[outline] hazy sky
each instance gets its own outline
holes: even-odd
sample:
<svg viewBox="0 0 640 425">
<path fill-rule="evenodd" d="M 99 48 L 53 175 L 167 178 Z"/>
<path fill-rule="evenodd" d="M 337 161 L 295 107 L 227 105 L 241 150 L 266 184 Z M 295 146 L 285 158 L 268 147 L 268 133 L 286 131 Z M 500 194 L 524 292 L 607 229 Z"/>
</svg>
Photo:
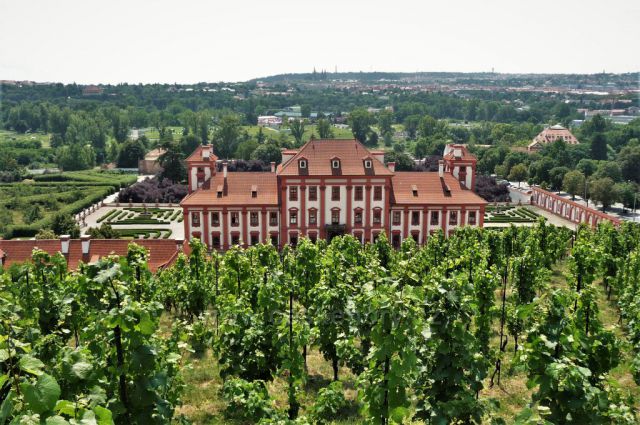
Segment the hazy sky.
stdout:
<svg viewBox="0 0 640 425">
<path fill-rule="evenodd" d="M 234 0 L 228 1 L 208 0 L 0 0 L 0 79 L 75 82 L 81 83 L 238 81 L 285 72 L 310 72 L 313 68 L 344 71 L 474 71 L 579 73 L 640 71 L 640 0 L 437 0 Z"/>
</svg>

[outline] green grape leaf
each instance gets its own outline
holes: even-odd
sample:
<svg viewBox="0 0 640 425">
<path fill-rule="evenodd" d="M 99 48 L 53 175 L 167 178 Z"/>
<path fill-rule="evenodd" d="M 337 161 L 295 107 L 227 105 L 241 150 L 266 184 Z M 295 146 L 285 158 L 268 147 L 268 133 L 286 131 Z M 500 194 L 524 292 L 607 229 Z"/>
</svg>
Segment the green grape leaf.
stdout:
<svg viewBox="0 0 640 425">
<path fill-rule="evenodd" d="M 25 402 L 28 408 L 34 412 L 41 414 L 53 410 L 61 393 L 61 389 L 55 379 L 49 375 L 45 374 L 42 374 L 34 385 L 29 383 L 24 383 L 19 386 L 24 395 Z"/>
<path fill-rule="evenodd" d="M 54 409 L 57 413 L 72 416 L 76 415 L 75 414 L 75 405 L 73 402 L 65 400 L 59 400 L 56 404 L 55 408 Z"/>
<path fill-rule="evenodd" d="M 47 418 L 45 422 L 46 425 L 67 425 L 70 423 L 62 417 L 58 415 Z"/>
<path fill-rule="evenodd" d="M 103 407 L 97 406 L 93 409 L 93 410 L 95 414 L 98 425 L 113 425 L 113 420 L 111 411 Z"/>
<path fill-rule="evenodd" d="M 80 361 L 72 365 L 71 372 L 78 378 L 82 380 L 87 379 L 92 371 L 94 367 L 89 363 Z"/>
<path fill-rule="evenodd" d="M 25 355 L 20 358 L 18 365 L 22 371 L 36 375 L 40 375 L 43 373 L 41 369 L 44 367 L 44 363 L 38 359 L 29 355 Z"/>
<path fill-rule="evenodd" d="M 0 425 L 4 425 L 11 414 L 13 410 L 14 405 L 13 400 L 13 393 L 11 390 L 7 396 L 0 405 Z"/>
</svg>

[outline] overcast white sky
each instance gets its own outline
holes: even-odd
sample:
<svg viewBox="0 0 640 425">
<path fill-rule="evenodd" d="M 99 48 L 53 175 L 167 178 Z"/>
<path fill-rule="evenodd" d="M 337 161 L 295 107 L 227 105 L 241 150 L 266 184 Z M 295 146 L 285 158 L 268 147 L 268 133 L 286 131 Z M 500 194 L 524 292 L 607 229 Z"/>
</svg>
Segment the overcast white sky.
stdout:
<svg viewBox="0 0 640 425">
<path fill-rule="evenodd" d="M 234 0 L 228 1 L 208 0 L 0 0 L 0 79 L 75 82 L 79 83 L 240 81 L 278 73 L 310 72 L 313 68 L 344 71 L 474 71 L 579 73 L 640 71 L 640 0 L 437 0 Z"/>
</svg>

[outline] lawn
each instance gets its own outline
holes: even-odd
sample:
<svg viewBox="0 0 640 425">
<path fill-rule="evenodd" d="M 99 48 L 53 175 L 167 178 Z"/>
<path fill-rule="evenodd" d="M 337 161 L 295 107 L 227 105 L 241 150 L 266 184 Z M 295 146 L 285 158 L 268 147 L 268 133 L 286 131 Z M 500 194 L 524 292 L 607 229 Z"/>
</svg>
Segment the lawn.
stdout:
<svg viewBox="0 0 640 425">
<path fill-rule="evenodd" d="M 12 131 L 0 129 L 0 144 L 14 144 L 17 142 L 23 142 L 40 141 L 42 148 L 50 148 L 50 141 L 51 135 L 46 133 L 30 133 L 22 134 Z"/>
<path fill-rule="evenodd" d="M 19 165 L 30 168 L 51 168 L 56 167 L 54 151 L 50 145 L 50 134 L 36 133 L 20 134 L 12 131 L 0 130 L 0 152 L 7 151 L 15 158 Z"/>
</svg>

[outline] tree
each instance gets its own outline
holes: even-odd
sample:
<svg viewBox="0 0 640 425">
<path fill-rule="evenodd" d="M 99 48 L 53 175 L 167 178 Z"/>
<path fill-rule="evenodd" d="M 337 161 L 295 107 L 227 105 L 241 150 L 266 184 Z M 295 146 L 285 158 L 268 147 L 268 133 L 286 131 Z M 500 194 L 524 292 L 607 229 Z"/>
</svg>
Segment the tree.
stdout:
<svg viewBox="0 0 640 425">
<path fill-rule="evenodd" d="M 181 139 L 181 144 L 183 153 L 187 156 L 194 152 L 200 145 L 201 140 L 196 136 L 192 134 L 185 135 Z"/>
<path fill-rule="evenodd" d="M 596 172 L 598 165 L 597 166 L 597 161 L 590 159 L 588 159 L 584 158 L 579 161 L 576 167 L 576 169 L 584 174 L 586 178 L 590 177 L 592 175 Z"/>
<path fill-rule="evenodd" d="M 263 128 L 264 127 L 260 126 L 258 131 L 256 135 L 256 140 L 258 144 L 262 144 L 264 143 L 266 139 L 266 134 L 265 136 Z"/>
<path fill-rule="evenodd" d="M 294 119 L 290 124 L 290 129 L 291 133 L 295 140 L 297 146 L 302 146 L 303 140 L 305 129 L 305 124 L 304 120 L 300 119 Z"/>
<path fill-rule="evenodd" d="M 563 190 L 572 195 L 572 200 L 575 200 L 575 194 L 583 193 L 585 186 L 585 177 L 583 173 L 577 170 L 567 172 L 564 176 L 563 181 Z"/>
<path fill-rule="evenodd" d="M 367 138 L 370 132 L 370 127 L 372 120 L 370 113 L 365 109 L 359 108 L 351 112 L 349 116 L 348 121 L 354 136 L 358 141 L 364 144 L 367 144 Z"/>
<path fill-rule="evenodd" d="M 395 162 L 395 171 L 413 171 L 415 163 L 410 156 L 404 153 L 392 152 L 386 152 L 384 156 L 385 163 Z"/>
<path fill-rule="evenodd" d="M 520 163 L 512 167 L 508 177 L 508 179 L 514 181 L 518 181 L 519 187 L 521 182 L 521 181 L 526 180 L 528 176 L 528 172 L 527 168 L 524 164 Z"/>
<path fill-rule="evenodd" d="M 603 212 L 605 212 L 610 205 L 617 200 L 618 195 L 615 190 L 615 184 L 613 180 L 608 177 L 592 180 L 589 185 L 589 189 L 591 197 L 594 201 L 601 203 Z"/>
<path fill-rule="evenodd" d="M 62 169 L 67 171 L 82 170 L 93 167 L 95 163 L 95 153 L 92 147 L 88 145 L 82 145 L 78 143 L 73 143 L 75 144 L 63 146 L 57 149 L 56 153 L 58 166 Z"/>
<path fill-rule="evenodd" d="M 615 184 L 615 192 L 618 194 L 619 200 L 625 208 L 633 208 L 636 201 L 636 197 L 638 192 L 638 188 L 637 185 L 631 182 L 626 182 L 622 183 Z"/>
<path fill-rule="evenodd" d="M 268 164 L 272 162 L 280 163 L 282 160 L 282 156 L 281 151 L 278 145 L 274 142 L 268 142 L 264 144 L 259 146 L 255 149 L 251 155 L 251 159 L 258 160 L 262 161 Z"/>
<path fill-rule="evenodd" d="M 164 153 L 158 157 L 158 162 L 162 168 L 162 170 L 160 174 L 162 178 L 166 178 L 173 182 L 180 182 L 186 179 L 187 175 L 187 171 L 184 162 L 184 155 L 181 148 L 181 145 L 177 142 L 168 141 L 163 143 L 161 147 L 164 151 Z"/>
<path fill-rule="evenodd" d="M 218 156 L 223 159 L 230 159 L 236 151 L 239 142 L 241 126 L 239 117 L 236 115 L 225 115 L 220 121 L 218 127 L 213 136 L 213 140 Z"/>
<path fill-rule="evenodd" d="M 383 136 L 383 137 L 392 134 L 393 130 L 392 125 L 394 121 L 394 116 L 392 110 L 385 109 L 378 114 L 378 125 L 380 132 Z"/>
<path fill-rule="evenodd" d="M 617 162 L 611 161 L 601 161 L 598 166 L 597 170 L 594 174 L 594 178 L 602 178 L 607 177 L 611 178 L 614 182 L 618 182 L 622 181 L 622 172 L 620 167 Z"/>
<path fill-rule="evenodd" d="M 567 167 L 562 166 L 560 167 L 555 167 L 551 169 L 549 173 L 551 189 L 555 190 L 562 190 L 563 181 L 565 174 L 570 171 Z"/>
<path fill-rule="evenodd" d="M 117 163 L 118 168 L 138 168 L 138 160 L 144 159 L 145 153 L 145 149 L 143 145 L 139 141 L 135 141 L 131 140 L 133 141 L 128 141 L 123 144 L 118 156 Z"/>
<path fill-rule="evenodd" d="M 317 128 L 318 134 L 320 139 L 329 139 L 333 137 L 334 137 L 333 131 L 330 122 L 326 119 L 320 119 L 317 123 Z"/>
<path fill-rule="evenodd" d="M 69 235 L 73 238 L 78 238 L 80 235 L 80 230 L 78 226 L 74 220 L 70 215 L 62 213 L 58 213 L 53 217 L 51 225 L 51 229 L 57 236 L 64 235 Z"/>
<path fill-rule="evenodd" d="M 631 180 L 640 183 L 640 147 L 625 146 L 625 147 L 621 149 L 617 156 L 622 173 L 622 177 L 627 180 Z"/>
<path fill-rule="evenodd" d="M 379 138 L 377 132 L 376 132 L 372 129 L 371 129 L 368 136 L 366 143 L 367 146 L 372 147 L 377 147 Z"/>
<path fill-rule="evenodd" d="M 597 160 L 607 160 L 607 141 L 605 135 L 601 133 L 596 133 L 593 137 L 591 143 L 591 158 Z"/>
<path fill-rule="evenodd" d="M 302 118 L 309 118 L 311 113 L 311 106 L 307 104 L 303 104 L 300 109 Z"/>
<path fill-rule="evenodd" d="M 24 215 L 24 221 L 29 224 L 33 223 L 43 217 L 41 208 L 40 208 L 39 204 L 34 203 L 34 204 L 29 205 L 23 215 Z"/>
<path fill-rule="evenodd" d="M 119 234 L 114 230 L 110 224 L 106 223 L 102 223 L 99 228 L 89 228 L 87 234 L 89 234 L 92 238 L 97 239 L 115 239 L 119 238 Z"/>
<path fill-rule="evenodd" d="M 415 139 L 417 131 L 421 118 L 417 115 L 411 115 L 406 117 L 403 123 L 406 134 L 409 139 Z"/>
<path fill-rule="evenodd" d="M 41 229 L 36 233 L 35 238 L 37 240 L 57 239 L 55 234 L 52 230 L 48 229 Z"/>
<path fill-rule="evenodd" d="M 428 142 L 424 139 L 421 139 L 416 142 L 414 150 L 414 154 L 416 158 L 417 159 L 421 159 L 426 157 L 428 153 L 429 146 Z"/>
<path fill-rule="evenodd" d="M 438 122 L 436 119 L 426 114 L 420 121 L 418 129 L 418 136 L 426 138 L 435 135 Z"/>
<path fill-rule="evenodd" d="M 249 160 L 251 158 L 251 154 L 261 145 L 254 139 L 249 139 L 244 141 L 239 144 L 236 153 L 236 158 L 245 160 Z"/>
</svg>

